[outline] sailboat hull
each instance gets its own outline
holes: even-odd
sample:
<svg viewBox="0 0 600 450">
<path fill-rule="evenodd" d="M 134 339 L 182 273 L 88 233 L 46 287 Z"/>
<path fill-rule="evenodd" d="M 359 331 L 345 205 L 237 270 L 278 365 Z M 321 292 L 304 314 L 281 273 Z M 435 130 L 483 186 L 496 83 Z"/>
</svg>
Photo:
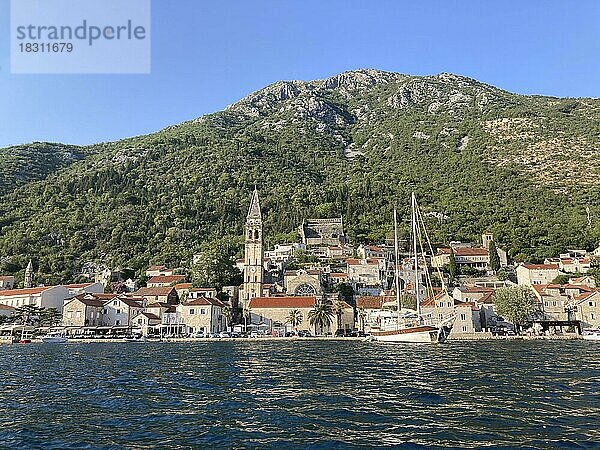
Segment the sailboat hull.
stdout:
<svg viewBox="0 0 600 450">
<path fill-rule="evenodd" d="M 441 342 L 438 337 L 440 333 L 438 327 L 428 326 L 424 325 L 396 330 L 373 330 L 371 334 L 375 340 L 384 342 L 399 343 L 434 343 Z"/>
</svg>

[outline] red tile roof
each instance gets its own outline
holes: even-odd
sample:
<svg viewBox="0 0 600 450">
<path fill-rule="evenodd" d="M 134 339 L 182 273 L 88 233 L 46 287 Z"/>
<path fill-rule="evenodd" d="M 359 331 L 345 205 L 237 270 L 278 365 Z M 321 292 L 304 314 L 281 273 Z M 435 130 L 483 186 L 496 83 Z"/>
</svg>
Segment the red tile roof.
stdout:
<svg viewBox="0 0 600 450">
<path fill-rule="evenodd" d="M 372 309 L 381 309 L 383 304 L 386 301 L 385 297 L 379 296 L 364 296 L 356 298 L 356 304 L 357 308 Z"/>
<path fill-rule="evenodd" d="M 11 311 L 16 311 L 16 308 L 12 307 L 12 306 L 0 304 L 0 310 Z"/>
<path fill-rule="evenodd" d="M 163 275 L 159 276 L 155 276 L 151 277 L 148 281 L 148 283 L 152 283 L 169 284 L 180 282 L 185 280 L 185 275 L 171 275 L 169 276 Z"/>
<path fill-rule="evenodd" d="M 258 297 L 250 299 L 249 309 L 258 308 L 313 308 L 317 300 L 315 296 L 285 296 L 283 297 Z"/>
<path fill-rule="evenodd" d="M 557 264 L 522 264 L 522 268 L 523 267 L 529 270 L 558 270 L 558 267 L 559 268 Z"/>
<path fill-rule="evenodd" d="M 459 247 L 454 250 L 454 254 L 457 256 L 488 256 L 489 254 L 488 250 L 484 248 Z"/>
<path fill-rule="evenodd" d="M 183 304 L 185 306 L 218 306 L 222 308 L 224 308 L 226 305 L 218 299 L 202 297 L 197 298 L 189 301 Z"/>
<path fill-rule="evenodd" d="M 171 286 L 166 287 L 150 287 L 140 288 L 132 294 L 142 297 L 149 296 L 166 296 L 175 289 Z"/>
<path fill-rule="evenodd" d="M 57 286 L 46 286 L 44 287 L 29 288 L 23 289 L 18 289 L 4 290 L 0 291 L 0 297 L 12 296 L 36 295 L 53 288 Z"/>
</svg>

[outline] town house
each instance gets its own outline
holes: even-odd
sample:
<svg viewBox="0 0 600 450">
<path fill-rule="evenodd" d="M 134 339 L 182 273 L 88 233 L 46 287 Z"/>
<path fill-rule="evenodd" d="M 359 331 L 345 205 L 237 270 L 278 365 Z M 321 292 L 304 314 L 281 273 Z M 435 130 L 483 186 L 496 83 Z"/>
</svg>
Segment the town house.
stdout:
<svg viewBox="0 0 600 450">
<path fill-rule="evenodd" d="M 226 325 L 223 311 L 225 304 L 215 298 L 198 297 L 176 307 L 178 315 L 185 326 L 188 333 L 218 333 L 224 330 Z"/>
</svg>

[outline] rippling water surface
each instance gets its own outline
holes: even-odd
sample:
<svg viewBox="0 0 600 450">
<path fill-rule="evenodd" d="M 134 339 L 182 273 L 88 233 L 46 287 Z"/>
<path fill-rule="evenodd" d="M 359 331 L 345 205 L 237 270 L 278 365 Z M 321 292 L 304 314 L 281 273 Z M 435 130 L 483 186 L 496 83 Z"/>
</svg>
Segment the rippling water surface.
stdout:
<svg viewBox="0 0 600 450">
<path fill-rule="evenodd" d="M 591 342 L 559 342 L 555 341 L 454 343 L 442 346 L 385 345 L 354 341 L 296 341 L 164 343 L 105 343 L 0 345 L 0 445 L 4 448 L 274 448 L 367 448 L 377 446 L 403 448 L 455 447 L 600 448 L 600 344 Z"/>
</svg>

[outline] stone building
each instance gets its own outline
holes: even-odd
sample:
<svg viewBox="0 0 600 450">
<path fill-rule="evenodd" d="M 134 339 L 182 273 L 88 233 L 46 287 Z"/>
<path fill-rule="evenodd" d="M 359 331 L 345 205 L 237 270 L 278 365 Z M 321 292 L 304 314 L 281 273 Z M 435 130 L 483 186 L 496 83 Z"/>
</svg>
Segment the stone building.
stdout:
<svg viewBox="0 0 600 450">
<path fill-rule="evenodd" d="M 551 284 L 554 279 L 560 274 L 558 264 L 529 264 L 521 263 L 516 269 L 517 281 L 520 286 L 544 285 Z"/>
<path fill-rule="evenodd" d="M 251 324 L 259 324 L 263 323 L 268 325 L 270 329 L 280 328 L 288 331 L 292 331 L 292 327 L 289 321 L 290 312 L 294 310 L 300 311 L 302 319 L 301 323 L 298 327 L 299 330 L 310 330 L 314 332 L 314 327 L 309 324 L 309 313 L 314 308 L 318 298 L 314 296 L 284 296 L 282 297 L 260 297 L 252 299 L 249 305 Z M 354 312 L 352 307 L 343 301 L 344 311 L 341 317 L 341 329 L 346 330 L 350 330 L 354 329 Z M 334 333 L 338 330 L 337 321 L 337 317 L 334 315 L 330 326 L 316 330 L 318 334 Z"/>
<path fill-rule="evenodd" d="M 171 286 L 165 287 L 150 287 L 140 288 L 132 294 L 136 297 L 141 297 L 145 299 L 147 303 L 162 302 L 172 304 L 177 304 L 179 299 L 177 292 L 175 288 Z"/>
<path fill-rule="evenodd" d="M 79 327 L 90 326 L 99 326 L 103 324 L 102 320 L 105 301 L 112 299 L 116 295 L 98 294 L 81 294 L 65 301 L 63 308 L 62 322 L 64 326 L 75 326 Z"/>
<path fill-rule="evenodd" d="M 15 280 L 14 276 L 0 276 L 0 290 L 9 290 L 14 288 Z"/>
<path fill-rule="evenodd" d="M 227 325 L 223 313 L 224 304 L 218 299 L 199 297 L 176 307 L 178 314 L 188 333 L 192 334 L 201 332 L 206 334 L 211 333 L 218 333 L 224 330 Z"/>
<path fill-rule="evenodd" d="M 339 218 L 317 219 L 307 219 L 299 226 L 299 233 L 301 238 L 301 242 L 308 247 L 324 247 L 344 245 L 347 241 L 343 228 L 343 220 L 340 216 Z"/>
<path fill-rule="evenodd" d="M 284 287 L 287 294 L 291 296 L 314 296 L 319 295 L 323 292 L 324 280 L 322 271 L 318 270 L 301 270 L 292 270 L 284 272 Z"/>
</svg>

